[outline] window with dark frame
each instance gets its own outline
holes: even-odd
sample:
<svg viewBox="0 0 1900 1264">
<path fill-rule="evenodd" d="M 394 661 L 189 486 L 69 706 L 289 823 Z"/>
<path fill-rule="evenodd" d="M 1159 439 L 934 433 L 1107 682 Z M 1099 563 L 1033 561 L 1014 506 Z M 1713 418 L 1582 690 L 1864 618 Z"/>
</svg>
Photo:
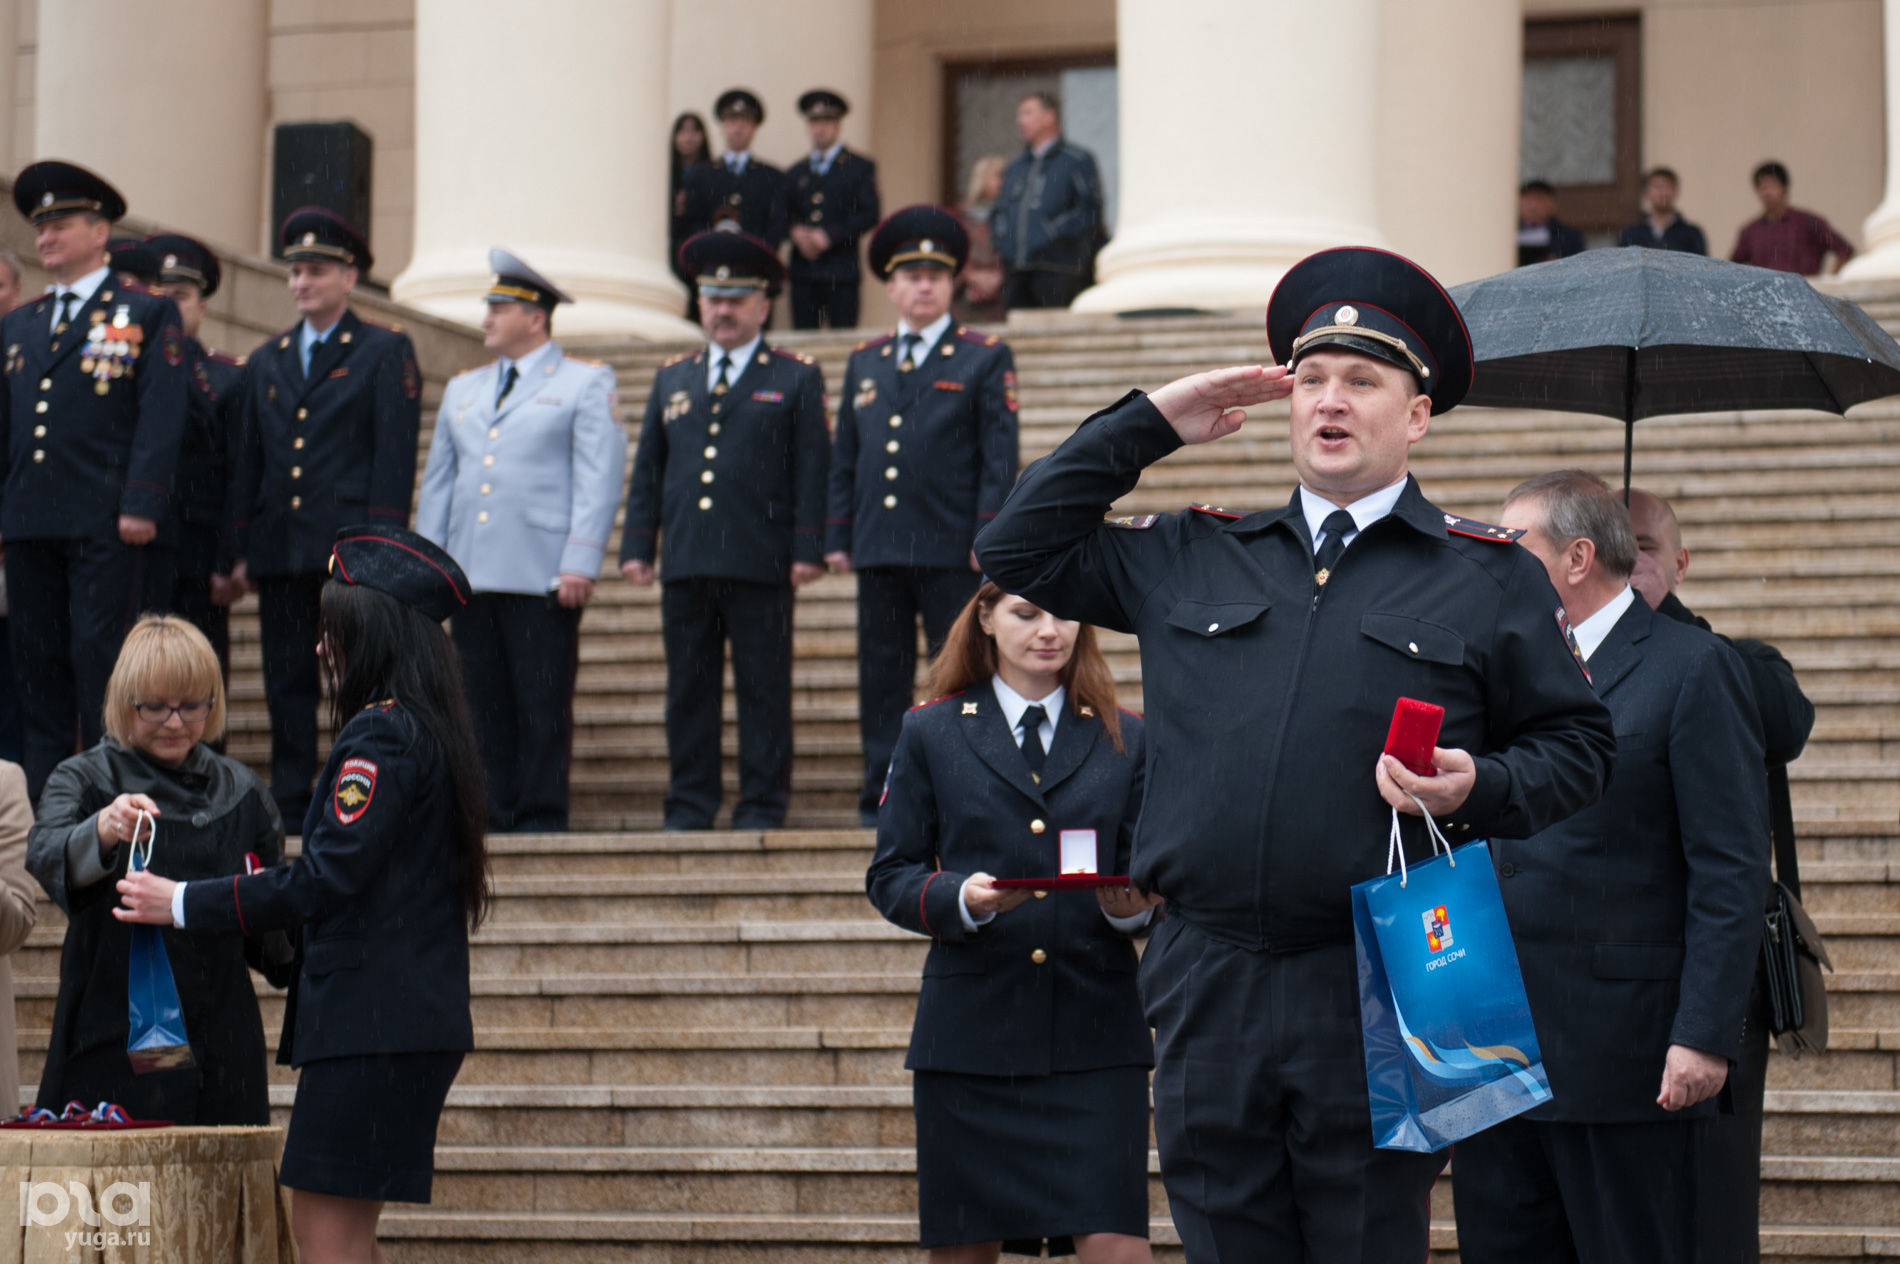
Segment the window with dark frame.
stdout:
<svg viewBox="0 0 1900 1264">
<path fill-rule="evenodd" d="M 1636 218 L 1640 210 L 1642 162 L 1641 23 L 1637 15 L 1532 20 L 1525 23 L 1523 94 L 1521 112 L 1520 182 L 1542 179 L 1556 188 L 1559 219 L 1582 231 L 1591 245 L 1612 244 L 1619 229 Z"/>
</svg>

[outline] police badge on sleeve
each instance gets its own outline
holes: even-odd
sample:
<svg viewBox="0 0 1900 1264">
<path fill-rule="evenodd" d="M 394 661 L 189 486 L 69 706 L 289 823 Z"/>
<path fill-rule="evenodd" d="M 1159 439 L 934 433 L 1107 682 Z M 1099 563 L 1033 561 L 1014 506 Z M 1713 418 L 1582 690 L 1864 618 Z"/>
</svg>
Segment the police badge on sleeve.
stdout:
<svg viewBox="0 0 1900 1264">
<path fill-rule="evenodd" d="M 341 767 L 333 795 L 335 812 L 340 823 L 347 825 L 352 824 L 364 814 L 373 798 L 378 769 L 374 762 L 359 758 L 346 759 Z"/>
</svg>

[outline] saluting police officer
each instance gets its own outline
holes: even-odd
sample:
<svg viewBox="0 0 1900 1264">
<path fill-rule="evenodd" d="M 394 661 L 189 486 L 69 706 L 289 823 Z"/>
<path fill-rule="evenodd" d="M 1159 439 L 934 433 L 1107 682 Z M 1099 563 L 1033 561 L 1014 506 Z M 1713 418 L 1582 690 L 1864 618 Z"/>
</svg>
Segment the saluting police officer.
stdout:
<svg viewBox="0 0 1900 1264">
<path fill-rule="evenodd" d="M 977 546 L 994 581 L 1055 613 L 1138 635 L 1142 652 L 1148 771 L 1131 877 L 1170 910 L 1141 964 L 1144 1001 L 1157 1034 L 1156 1134 L 1174 1218 L 1190 1260 L 1420 1261 L 1427 1253 L 1429 1191 L 1445 1156 L 1372 1149 L 1350 907 L 1352 884 L 1384 873 L 1392 808 L 1417 815 L 1414 794 L 1456 839 L 1528 836 L 1596 801 L 1616 750 L 1609 717 L 1568 644 L 1558 599 L 1540 565 L 1504 531 L 1442 513 L 1408 474 L 1409 450 L 1464 394 L 1474 372 L 1469 337 L 1454 303 L 1425 271 L 1387 251 L 1321 251 L 1290 270 L 1269 301 L 1267 331 L 1279 367 L 1240 366 L 1191 376 L 1098 413 L 1028 472 Z M 1286 507 L 1244 515 L 1204 509 L 1106 523 L 1109 505 L 1135 487 L 1142 469 L 1183 445 L 1232 434 L 1252 406 L 1291 396 L 1290 454 L 1301 485 Z M 1397 698 L 1412 697 L 1446 709 L 1432 776 L 1416 776 L 1381 751 Z M 1409 827 L 1408 847 L 1430 854 Z"/>
<path fill-rule="evenodd" d="M 689 168 L 685 176 L 686 222 L 694 234 L 731 222 L 775 251 L 786 238 L 788 226 L 787 186 L 784 172 L 750 153 L 752 140 L 765 115 L 763 104 L 752 92 L 736 87 L 720 95 L 714 109 L 726 148 L 718 160 Z"/>
<path fill-rule="evenodd" d="M 181 446 L 171 518 L 160 538 L 171 554 L 171 587 L 163 607 L 187 619 L 205 633 L 229 677 L 229 606 L 240 595 L 230 578 L 233 474 L 243 431 L 245 359 L 206 348 L 197 336 L 209 301 L 221 284 L 221 266 L 215 254 L 201 242 L 181 234 L 156 234 L 144 242 L 157 261 L 159 290 L 177 304 L 185 337 L 186 365 L 191 375 L 187 389 L 187 425 Z"/>
<path fill-rule="evenodd" d="M 486 771 L 491 831 L 546 832 L 567 829 L 573 702 L 582 611 L 591 598 L 619 498 L 627 444 L 619 424 L 615 373 L 604 364 L 567 356 L 550 337 L 555 306 L 574 301 L 513 253 L 496 247 L 488 256 L 496 277 L 486 297 L 484 344 L 500 358 L 452 378 L 443 395 L 418 498 L 417 531 L 465 562 L 473 594 L 451 621 Z"/>
<path fill-rule="evenodd" d="M 7 389 L 0 391 L 0 540 L 4 541 L 13 653 L 24 723 L 24 768 L 35 799 L 53 768 L 76 749 L 99 741 L 106 683 L 138 608 L 145 551 L 166 512 L 186 416 L 184 337 L 171 300 L 113 280 L 107 254 L 110 225 L 125 213 L 124 198 L 101 177 L 72 164 L 48 160 L 25 167 L 12 186 L 15 205 L 36 228 L 36 250 L 55 284 L 44 296 L 7 314 L 0 323 Z"/>
<path fill-rule="evenodd" d="M 291 213 L 280 228 L 291 294 L 303 319 L 250 355 L 245 430 L 237 480 L 238 507 L 233 525 L 234 579 L 257 587 L 267 701 L 272 725 L 272 793 L 286 822 L 302 822 L 316 772 L 319 667 L 315 652 L 320 596 L 333 543 L 341 527 L 364 522 L 406 527 L 413 495 L 422 380 L 409 338 L 398 330 L 363 321 L 349 307 L 349 294 L 373 260 L 357 229 L 329 210 L 307 206 Z"/>
<path fill-rule="evenodd" d="M 739 797 L 731 820 L 734 829 L 770 829 L 782 826 L 789 792 L 792 753 L 791 636 L 794 588 L 823 574 L 821 537 L 827 456 L 823 378 L 814 359 L 766 344 L 761 332 L 784 270 L 767 243 L 733 230 L 698 234 L 682 246 L 681 257 L 698 281 L 701 315 L 710 345 L 666 363 L 656 375 L 637 444 L 624 522 L 621 570 L 634 584 L 652 584 L 657 532 L 667 675 L 666 730 L 672 771 L 663 820 L 667 829 L 710 829 L 721 801 L 720 716 L 724 646 L 730 640 L 739 729 Z"/>
<path fill-rule="evenodd" d="M 860 284 L 859 241 L 880 219 L 875 162 L 847 149 L 839 139 L 840 124 L 849 107 L 843 96 L 829 90 L 815 89 L 799 97 L 798 108 L 807 120 L 813 152 L 788 170 L 792 252 L 790 258 L 791 305 L 794 329 L 853 328 L 858 322 Z"/>
<path fill-rule="evenodd" d="M 996 337 L 953 324 L 949 311 L 956 277 L 970 253 L 968 235 L 955 214 L 935 206 L 913 206 L 894 213 L 873 233 L 868 257 L 901 316 L 896 332 L 860 344 L 849 359 L 838 414 L 830 479 L 825 560 L 833 571 L 857 570 L 859 710 L 865 774 L 859 809 L 863 823 L 873 827 L 888 765 L 913 693 L 918 622 L 922 622 L 929 655 L 934 657 L 953 621 L 980 584 L 980 572 L 972 546 L 977 530 L 998 512 L 1017 472 L 1018 448 L 1015 380 L 1011 350 Z"/>
</svg>

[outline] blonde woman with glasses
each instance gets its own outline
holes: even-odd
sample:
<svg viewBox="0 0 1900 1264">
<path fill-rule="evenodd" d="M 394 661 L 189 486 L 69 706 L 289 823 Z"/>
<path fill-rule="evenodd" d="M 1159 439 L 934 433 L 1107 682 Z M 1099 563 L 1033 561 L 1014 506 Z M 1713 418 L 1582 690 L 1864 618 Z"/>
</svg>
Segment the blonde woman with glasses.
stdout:
<svg viewBox="0 0 1900 1264">
<path fill-rule="evenodd" d="M 282 862 L 284 830 L 271 797 L 248 769 L 208 747 L 224 730 L 226 706 L 219 663 L 210 643 L 196 627 L 174 616 L 146 616 L 128 634 L 106 689 L 103 720 L 106 735 L 97 745 L 60 763 L 46 783 L 29 841 L 28 867 L 68 919 L 53 1026 L 36 1102 L 57 1113 L 70 1101 L 118 1103 L 134 1118 L 206 1125 L 267 1124 L 269 1115 L 264 1037 L 249 967 L 257 968 L 280 987 L 288 983 L 292 955 L 282 933 L 259 938 L 163 931 L 195 1065 L 135 1074 L 127 1055 L 127 971 L 132 928 L 111 916 L 135 833 L 153 836 L 151 869 L 176 880 L 224 878 L 244 871 L 247 853 L 267 867 Z"/>
</svg>

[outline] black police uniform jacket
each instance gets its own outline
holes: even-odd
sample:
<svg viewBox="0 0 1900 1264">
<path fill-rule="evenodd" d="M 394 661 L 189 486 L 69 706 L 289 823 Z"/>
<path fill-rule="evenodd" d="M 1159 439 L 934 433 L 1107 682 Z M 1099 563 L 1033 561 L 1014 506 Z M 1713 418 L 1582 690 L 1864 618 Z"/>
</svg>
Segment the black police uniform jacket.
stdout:
<svg viewBox="0 0 1900 1264">
<path fill-rule="evenodd" d="M 717 578 L 785 585 L 793 562 L 822 563 L 822 524 L 828 444 L 822 371 L 811 358 L 760 342 L 723 397 L 708 390 L 707 349 L 672 360 L 658 371 L 643 417 L 630 480 L 623 529 L 622 561 L 653 561 L 657 532 L 662 579 Z"/>
<path fill-rule="evenodd" d="M 854 567 L 897 566 L 966 569 L 976 531 L 996 515 L 1016 477 L 1018 458 L 1018 416 L 1012 352 L 999 338 L 953 324 L 910 374 L 899 375 L 896 336 L 888 335 L 862 343 L 848 359 L 834 437 L 825 550 L 850 552 Z"/>
<path fill-rule="evenodd" d="M 1133 394 L 1083 423 L 1053 454 L 1032 466 L 977 546 L 978 557 L 996 583 L 1059 615 L 1139 635 L 1148 733 L 1150 802 L 1136 841 L 1132 875 L 1141 887 L 1167 896 L 1171 910 L 1217 937 L 1245 947 L 1281 950 L 1351 942 L 1350 886 L 1385 872 L 1390 813 L 1373 776 L 1397 698 L 1411 697 L 1446 708 L 1439 746 L 1466 749 L 1476 760 L 1475 786 L 1448 826 L 1453 841 L 1497 835 L 1527 837 L 1597 800 L 1615 757 L 1610 721 L 1569 645 L 1558 600 L 1539 562 L 1508 537 L 1470 538 L 1408 479 L 1394 512 L 1359 533 L 1323 587 L 1315 584 L 1313 549 L 1299 505 L 1243 516 L 1197 510 L 1109 524 L 1103 514 L 1149 464 L 1181 446 L 1174 430 L 1143 394 Z M 1415 823 L 1408 824 L 1408 855 L 1427 856 Z"/>
<path fill-rule="evenodd" d="M 734 174 L 721 160 L 689 167 L 683 180 L 686 197 L 685 220 L 690 229 L 687 236 L 716 227 L 722 220 L 736 218 L 742 230 L 776 248 L 785 241 L 789 227 L 786 175 L 782 170 L 753 156 L 740 173 Z"/>
<path fill-rule="evenodd" d="M 165 521 L 186 419 L 186 352 L 177 310 L 171 299 L 108 277 L 74 316 L 53 350 L 53 297 L 47 295 L 0 317 L 0 341 L 5 345 L 5 390 L 0 392 L 0 539 L 85 539 L 117 541 L 121 514 Z"/>
<path fill-rule="evenodd" d="M 408 523 L 414 488 L 422 382 L 411 342 L 401 331 L 367 322 L 347 309 L 313 356 L 307 377 L 300 362 L 301 323 L 258 347 L 249 358 L 243 444 L 237 477 L 238 503 L 232 530 L 234 557 L 247 559 L 248 575 L 260 578 L 324 572 L 338 530 L 365 522 L 402 526 Z"/>
<path fill-rule="evenodd" d="M 809 156 L 792 165 L 787 172 L 790 224 L 824 229 L 832 245 L 816 259 L 808 259 L 794 247 L 790 255 L 789 272 L 792 281 L 854 282 L 860 280 L 859 240 L 880 221 L 880 204 L 874 161 L 841 147 L 822 176 L 815 171 Z"/>
<path fill-rule="evenodd" d="M 1099 171 L 1092 154 L 1061 139 L 1038 161 L 1027 146 L 1006 168 L 1002 188 L 990 215 L 992 242 L 999 258 L 1008 267 L 1080 273 L 1089 270 L 1101 224 L 1103 200 Z"/>
<path fill-rule="evenodd" d="M 1129 939 L 1107 922 L 1092 891 L 1058 891 L 1028 900 L 968 934 L 959 915 L 959 888 L 976 871 L 1002 878 L 1049 876 L 1059 872 L 1059 831 L 1094 829 L 1103 873 L 1124 873 L 1143 799 L 1143 727 L 1138 716 L 1121 714 L 1124 753 L 1117 753 L 1099 718 L 1066 701 L 1039 783 L 1033 780 L 989 681 L 908 713 L 894 754 L 866 884 L 871 902 L 899 927 L 931 936 L 906 1068 L 990 1075 L 1034 1075 L 1153 1063 L 1152 1043 L 1135 984 L 1136 953 Z"/>
<path fill-rule="evenodd" d="M 210 553 L 180 543 L 179 573 L 201 579 L 230 566 L 230 530 L 235 511 L 235 471 L 242 447 L 245 361 L 221 352 L 208 351 L 196 338 L 186 337 L 186 352 L 190 378 L 187 394 L 187 424 L 180 452 L 173 505 L 179 535 L 203 536 L 216 542 Z"/>
<path fill-rule="evenodd" d="M 294 1066 L 321 1058 L 388 1053 L 467 1050 L 473 1047 L 470 1008 L 468 929 L 455 879 L 455 846 L 451 828 L 450 781 L 439 745 L 397 701 L 367 707 L 345 724 L 332 749 L 302 828 L 301 854 L 289 863 L 252 876 L 188 883 L 184 897 L 186 933 L 301 931 L 300 969 L 290 988 L 277 1062 Z"/>
<path fill-rule="evenodd" d="M 1639 596 L 1618 620 L 1589 661 L 1592 680 L 1613 718 L 1617 752 L 1614 775 L 1600 802 L 1525 840 L 1493 839 L 1494 859 L 1553 1096 L 1532 1118 L 1595 1123 L 1660 1122 L 1716 1113 L 1716 1098 L 1673 1114 L 1656 1105 L 1668 1045 L 1679 1044 L 1735 1061 L 1739 1055 L 1743 1018 L 1760 949 L 1764 889 L 1768 884 L 1769 821 L 1760 724 L 1743 661 L 1714 635 L 1652 612 Z"/>
</svg>

